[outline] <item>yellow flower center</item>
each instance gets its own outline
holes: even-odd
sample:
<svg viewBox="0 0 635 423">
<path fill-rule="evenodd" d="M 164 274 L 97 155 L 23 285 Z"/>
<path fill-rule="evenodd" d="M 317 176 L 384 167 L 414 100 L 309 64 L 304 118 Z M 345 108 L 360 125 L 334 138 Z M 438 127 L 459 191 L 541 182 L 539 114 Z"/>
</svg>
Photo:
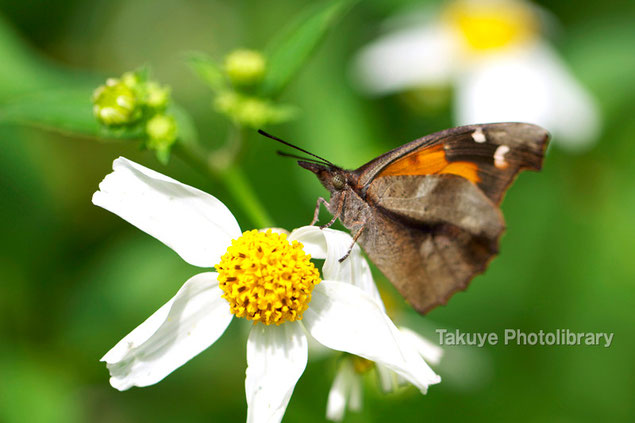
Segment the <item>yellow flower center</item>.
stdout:
<svg viewBox="0 0 635 423">
<path fill-rule="evenodd" d="M 278 325 L 286 321 L 301 320 L 303 312 L 308 308 L 314 286 L 320 282 L 318 270 L 310 260 L 310 256 L 304 252 L 302 244 L 297 241 L 289 242 L 284 234 L 273 233 L 270 229 L 265 233 L 254 230 L 244 232 L 240 238 L 234 240 L 221 259 L 220 263 L 215 267 L 219 274 L 218 279 L 220 288 L 224 291 L 223 297 L 229 302 L 231 314 L 268 325 L 272 323 Z"/>
<path fill-rule="evenodd" d="M 363 374 L 371 370 L 375 366 L 374 362 L 359 356 L 353 355 L 352 358 L 353 367 L 356 373 Z"/>
<path fill-rule="evenodd" d="M 446 17 L 459 32 L 469 48 L 479 51 L 490 50 L 502 48 L 525 41 L 533 37 L 537 30 L 538 23 L 534 12 L 526 5 L 520 2 L 511 0 L 500 0 L 478 1 L 460 0 L 451 4 L 446 11 Z"/>
</svg>

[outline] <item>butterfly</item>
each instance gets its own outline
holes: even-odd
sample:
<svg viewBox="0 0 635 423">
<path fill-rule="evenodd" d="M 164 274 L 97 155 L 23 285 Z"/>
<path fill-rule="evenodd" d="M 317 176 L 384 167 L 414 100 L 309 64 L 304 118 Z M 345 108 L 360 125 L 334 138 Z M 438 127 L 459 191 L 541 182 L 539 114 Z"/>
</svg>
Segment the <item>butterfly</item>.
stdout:
<svg viewBox="0 0 635 423">
<path fill-rule="evenodd" d="M 338 219 L 351 233 L 370 259 L 413 307 L 422 314 L 446 303 L 453 294 L 466 288 L 473 278 L 484 271 L 499 249 L 499 240 L 506 227 L 499 206 L 507 189 L 522 169 L 540 171 L 550 134 L 540 126 L 524 123 L 493 123 L 456 127 L 422 137 L 392 150 L 372 160 L 355 170 L 346 170 L 314 154 L 260 131 L 260 133 L 315 157 L 308 158 L 282 153 L 287 156 L 304 159 L 297 162 L 300 166 L 313 172 L 330 194 L 330 200 L 320 197 L 317 202 L 312 225 L 317 221 L 321 203 L 334 216 L 324 227 L 330 226 Z"/>
</svg>

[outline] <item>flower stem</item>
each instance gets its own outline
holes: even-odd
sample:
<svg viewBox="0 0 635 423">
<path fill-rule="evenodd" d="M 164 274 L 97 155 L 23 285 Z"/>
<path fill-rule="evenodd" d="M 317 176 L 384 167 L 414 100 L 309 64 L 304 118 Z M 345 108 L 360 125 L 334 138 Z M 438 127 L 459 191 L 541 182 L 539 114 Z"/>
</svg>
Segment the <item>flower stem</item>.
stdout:
<svg viewBox="0 0 635 423">
<path fill-rule="evenodd" d="M 220 165 L 215 154 L 208 151 L 199 144 L 192 144 L 176 143 L 173 149 L 173 152 L 193 167 L 204 173 L 210 177 L 215 181 L 222 183 L 232 196 L 240 205 L 243 210 L 254 225 L 259 228 L 272 227 L 274 226 L 273 222 L 266 210 L 255 194 L 243 171 L 235 162 L 230 164 L 224 163 Z"/>
<path fill-rule="evenodd" d="M 242 169 L 236 165 L 232 165 L 224 170 L 222 179 L 226 187 L 249 215 L 250 219 L 258 228 L 273 227 L 274 224 L 271 218 L 254 193 Z"/>
</svg>

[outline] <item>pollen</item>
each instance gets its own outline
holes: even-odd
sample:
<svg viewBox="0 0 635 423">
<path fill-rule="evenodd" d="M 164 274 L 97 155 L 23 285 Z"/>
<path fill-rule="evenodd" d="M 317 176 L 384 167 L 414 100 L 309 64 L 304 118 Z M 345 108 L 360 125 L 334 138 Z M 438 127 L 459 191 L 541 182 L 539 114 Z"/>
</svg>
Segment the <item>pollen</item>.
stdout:
<svg viewBox="0 0 635 423">
<path fill-rule="evenodd" d="M 301 320 L 303 313 L 308 307 L 313 289 L 320 281 L 318 270 L 310 260 L 311 256 L 304 252 L 302 244 L 297 241 L 289 242 L 285 234 L 274 233 L 270 230 L 263 232 L 254 230 L 244 232 L 242 236 L 234 240 L 217 266 L 219 286 L 225 293 L 221 296 L 229 302 L 231 314 L 268 325 L 274 323 L 278 325 L 286 321 Z"/>
</svg>

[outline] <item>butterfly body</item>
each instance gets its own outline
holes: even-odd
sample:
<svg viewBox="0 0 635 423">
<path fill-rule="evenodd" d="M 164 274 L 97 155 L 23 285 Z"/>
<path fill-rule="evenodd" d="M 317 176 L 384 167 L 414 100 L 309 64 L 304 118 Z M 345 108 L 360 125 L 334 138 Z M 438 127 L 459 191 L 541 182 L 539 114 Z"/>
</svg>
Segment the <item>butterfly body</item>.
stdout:
<svg viewBox="0 0 635 423">
<path fill-rule="evenodd" d="M 321 201 L 334 217 L 326 227 L 338 219 L 348 228 L 369 257 L 417 311 L 424 313 L 446 302 L 455 292 L 465 289 L 473 277 L 483 272 L 498 250 L 499 239 L 505 229 L 503 216 L 498 207 L 506 190 L 521 169 L 540 170 L 549 135 L 545 130 L 535 125 L 519 123 L 502 123 L 464 126 L 436 133 L 411 142 L 388 152 L 355 170 L 345 170 L 331 164 L 300 161 L 301 166 L 314 172 L 331 194 L 330 201 L 319 199 L 314 221 Z"/>
</svg>

